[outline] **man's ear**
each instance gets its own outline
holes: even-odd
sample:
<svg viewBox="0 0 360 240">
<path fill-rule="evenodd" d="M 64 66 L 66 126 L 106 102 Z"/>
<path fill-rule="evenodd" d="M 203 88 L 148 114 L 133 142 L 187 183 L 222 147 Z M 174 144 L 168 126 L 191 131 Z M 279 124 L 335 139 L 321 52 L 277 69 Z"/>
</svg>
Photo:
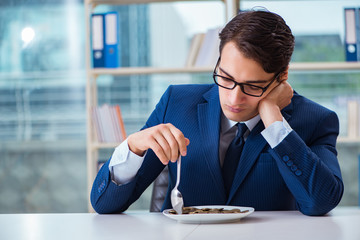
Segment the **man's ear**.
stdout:
<svg viewBox="0 0 360 240">
<path fill-rule="evenodd" d="M 280 72 L 279 82 L 282 82 L 287 80 L 288 78 L 288 74 L 289 66 L 287 66 L 286 70 L 281 73 Z"/>
</svg>

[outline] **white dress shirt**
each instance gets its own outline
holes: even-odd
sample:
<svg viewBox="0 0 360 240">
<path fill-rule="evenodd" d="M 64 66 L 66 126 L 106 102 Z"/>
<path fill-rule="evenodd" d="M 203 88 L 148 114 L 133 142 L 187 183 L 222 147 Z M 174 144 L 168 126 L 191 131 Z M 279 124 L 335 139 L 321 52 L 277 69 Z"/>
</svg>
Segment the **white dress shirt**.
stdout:
<svg viewBox="0 0 360 240">
<path fill-rule="evenodd" d="M 128 183 L 133 179 L 141 166 L 146 154 L 141 157 L 129 150 L 127 140 L 125 140 L 117 147 L 115 149 L 109 164 L 109 169 L 113 181 L 119 185 Z M 229 120 L 222 113 L 221 120 L 219 152 L 220 163 L 222 167 L 226 152 L 226 151 L 233 138 L 235 137 L 237 131 L 236 122 Z M 272 148 L 276 147 L 292 130 L 292 129 L 283 117 L 283 121 L 279 121 L 275 122 L 261 132 L 262 135 L 271 147 Z M 260 116 L 258 115 L 253 118 L 245 122 L 244 122 L 248 128 L 244 135 L 244 139 L 246 142 L 247 137 L 252 129 L 253 129 L 260 120 Z"/>
</svg>

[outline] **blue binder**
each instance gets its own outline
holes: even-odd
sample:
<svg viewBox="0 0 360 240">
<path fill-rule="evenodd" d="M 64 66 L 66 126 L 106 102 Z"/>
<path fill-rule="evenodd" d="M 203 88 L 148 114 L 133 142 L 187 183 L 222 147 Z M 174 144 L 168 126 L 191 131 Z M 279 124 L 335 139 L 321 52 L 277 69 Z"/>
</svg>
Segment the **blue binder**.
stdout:
<svg viewBox="0 0 360 240">
<path fill-rule="evenodd" d="M 357 60 L 360 61 L 360 8 L 357 8 L 356 15 L 355 13 L 356 21 L 356 25 L 357 41 L 357 56 L 358 56 Z"/>
<path fill-rule="evenodd" d="M 104 14 L 92 14 L 91 17 L 91 24 L 92 30 L 91 28 L 92 51 L 93 67 L 96 68 L 101 68 L 105 67 L 105 58 L 104 39 L 105 35 L 104 30 Z"/>
<path fill-rule="evenodd" d="M 358 10 L 357 12 L 355 8 L 346 8 L 344 9 L 345 13 L 345 43 L 346 61 L 358 61 L 358 51 L 360 50 L 358 45 L 360 40 L 357 35 L 357 25 L 359 25 L 358 14 Z"/>
<path fill-rule="evenodd" d="M 119 44 L 118 23 L 118 13 L 116 12 L 109 12 L 104 15 L 105 21 L 105 67 L 108 68 L 114 68 L 119 67 Z"/>
</svg>

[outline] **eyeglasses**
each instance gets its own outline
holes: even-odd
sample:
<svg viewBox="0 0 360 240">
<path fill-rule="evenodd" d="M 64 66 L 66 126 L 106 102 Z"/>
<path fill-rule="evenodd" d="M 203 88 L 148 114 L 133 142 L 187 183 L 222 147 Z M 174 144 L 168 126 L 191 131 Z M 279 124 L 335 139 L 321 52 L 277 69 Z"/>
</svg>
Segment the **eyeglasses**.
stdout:
<svg viewBox="0 0 360 240">
<path fill-rule="evenodd" d="M 279 73 L 271 80 L 269 84 L 264 87 L 261 87 L 256 85 L 245 83 L 239 83 L 230 78 L 219 75 L 216 71 L 218 67 L 220 62 L 220 58 L 218 58 L 218 60 L 213 72 L 213 77 L 214 81 L 217 85 L 226 89 L 232 90 L 233 89 L 239 84 L 240 88 L 244 94 L 255 97 L 261 97 L 264 93 L 269 87 L 280 75 L 280 73 Z"/>
</svg>

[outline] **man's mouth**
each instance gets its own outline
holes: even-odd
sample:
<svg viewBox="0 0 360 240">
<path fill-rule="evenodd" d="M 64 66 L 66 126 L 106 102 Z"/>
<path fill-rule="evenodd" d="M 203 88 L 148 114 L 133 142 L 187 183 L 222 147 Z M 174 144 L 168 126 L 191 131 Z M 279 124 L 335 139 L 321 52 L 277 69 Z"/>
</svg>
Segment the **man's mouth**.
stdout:
<svg viewBox="0 0 360 240">
<path fill-rule="evenodd" d="M 235 106 L 231 106 L 227 105 L 227 109 L 231 112 L 235 113 L 239 113 L 245 110 L 243 109 L 245 108 L 240 108 Z"/>
</svg>

